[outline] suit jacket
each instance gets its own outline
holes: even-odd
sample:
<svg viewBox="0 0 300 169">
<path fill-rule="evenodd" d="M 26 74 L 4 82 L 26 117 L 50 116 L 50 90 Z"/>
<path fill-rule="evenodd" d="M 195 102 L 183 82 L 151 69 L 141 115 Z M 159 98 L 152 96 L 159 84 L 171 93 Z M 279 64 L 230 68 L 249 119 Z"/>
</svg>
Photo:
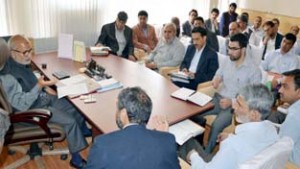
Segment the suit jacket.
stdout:
<svg viewBox="0 0 300 169">
<path fill-rule="evenodd" d="M 219 50 L 219 46 L 218 42 L 217 35 L 209 30 L 207 30 L 207 45 L 215 51 L 218 52 Z"/>
<path fill-rule="evenodd" d="M 100 43 L 111 48 L 113 54 L 117 55 L 117 51 L 119 50 L 119 46 L 116 38 L 115 31 L 115 22 L 111 23 L 110 23 L 103 26 L 101 30 L 101 33 L 96 44 Z M 132 37 L 132 29 L 125 25 L 124 35 L 126 40 L 126 45 L 123 51 L 122 52 L 122 57 L 127 58 L 128 58 L 128 55 L 133 55 L 133 50 L 134 50 L 133 46 Z"/>
<path fill-rule="evenodd" d="M 182 34 L 187 36 L 191 37 L 192 28 L 189 22 L 190 21 L 186 21 L 182 26 L 183 31 Z"/>
<path fill-rule="evenodd" d="M 88 160 L 87 169 L 156 169 L 180 169 L 179 162 L 177 157 L 176 148 L 176 144 L 174 136 L 168 133 L 145 129 L 147 128 L 143 125 L 131 125 L 121 130 L 113 132 L 109 134 L 103 135 L 96 137 L 92 146 L 89 153 Z"/>
<path fill-rule="evenodd" d="M 190 85 L 189 83 L 190 88 L 195 89 L 196 89 L 198 84 L 204 82 L 212 80 L 219 66 L 217 53 L 211 49 L 208 45 L 206 45 L 201 55 L 197 68 L 195 75 L 195 79 L 194 80 L 190 80 Z M 185 69 L 183 68 L 189 69 L 190 66 L 193 58 L 196 51 L 196 49 L 194 45 L 189 45 L 183 61 L 180 67 L 180 70 Z"/>
<path fill-rule="evenodd" d="M 210 19 L 207 19 L 205 22 L 205 24 L 206 28 L 212 32 L 212 24 Z M 220 34 L 219 28 L 219 24 L 217 29 L 215 29 L 215 34 L 218 35 Z"/>
<path fill-rule="evenodd" d="M 236 21 L 236 19 L 238 15 L 237 13 L 233 13 L 232 16 L 233 14 L 233 19 L 234 20 L 230 21 L 230 16 L 229 12 L 224 12 L 221 17 L 220 24 L 219 23 L 220 35 L 223 35 L 221 36 L 226 37 L 229 33 L 229 25 L 232 21 Z"/>
<path fill-rule="evenodd" d="M 275 41 L 275 49 L 279 49 L 281 46 L 282 38 L 283 40 L 283 35 L 279 33 L 277 33 Z"/>
</svg>

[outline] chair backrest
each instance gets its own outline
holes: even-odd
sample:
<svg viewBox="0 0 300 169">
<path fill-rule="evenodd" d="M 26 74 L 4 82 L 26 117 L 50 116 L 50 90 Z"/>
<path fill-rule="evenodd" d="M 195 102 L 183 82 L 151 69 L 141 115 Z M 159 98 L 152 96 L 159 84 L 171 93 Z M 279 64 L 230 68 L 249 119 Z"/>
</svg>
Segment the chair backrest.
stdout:
<svg viewBox="0 0 300 169">
<path fill-rule="evenodd" d="M 239 169 L 284 169 L 292 150 L 294 143 L 292 139 L 288 137 L 283 137 L 276 142 L 272 145 L 267 148 L 256 155 L 252 159 L 245 162 L 243 164 L 239 165 Z"/>
<path fill-rule="evenodd" d="M 226 45 L 226 38 L 223 37 L 219 35 L 217 35 L 218 42 L 219 46 L 219 52 L 224 55 L 228 54 L 227 53 L 226 50 L 227 46 Z"/>
<path fill-rule="evenodd" d="M 259 66 L 262 60 L 263 48 L 250 44 L 249 46 L 250 46 L 251 55 L 255 64 L 258 66 Z"/>
<path fill-rule="evenodd" d="M 218 56 L 219 67 L 221 67 L 221 66 L 224 62 L 227 56 L 223 54 L 218 52 L 217 54 Z"/>
<path fill-rule="evenodd" d="M 12 108 L 10 104 L 7 100 L 6 95 L 2 86 L 1 81 L 0 82 L 0 107 L 4 110 L 9 113 L 12 113 Z"/>
</svg>

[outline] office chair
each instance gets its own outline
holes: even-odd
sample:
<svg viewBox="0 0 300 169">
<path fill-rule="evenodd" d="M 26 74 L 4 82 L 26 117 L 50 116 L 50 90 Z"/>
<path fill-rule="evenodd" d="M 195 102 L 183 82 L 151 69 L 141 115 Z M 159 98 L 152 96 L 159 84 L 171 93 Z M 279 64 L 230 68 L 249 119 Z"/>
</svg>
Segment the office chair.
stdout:
<svg viewBox="0 0 300 169">
<path fill-rule="evenodd" d="M 288 137 L 283 137 L 273 144 L 258 154 L 256 155 L 251 159 L 245 162 L 239 166 L 239 169 L 284 169 L 287 163 L 289 157 L 291 153 L 294 143 L 292 139 Z"/>
<path fill-rule="evenodd" d="M 48 122 L 52 115 L 50 111 L 43 109 L 34 109 L 24 112 L 12 113 L 12 109 L 6 99 L 6 97 L 1 85 L 0 86 L 0 106 L 5 110 L 10 113 L 10 118 L 11 124 L 10 128 L 6 134 L 5 139 L 5 145 L 7 145 L 9 150 L 8 153 L 12 155 L 15 151 L 19 151 L 27 155 L 26 156 L 4 167 L 4 169 L 13 169 L 18 167 L 26 163 L 31 160 L 35 160 L 39 169 L 41 168 L 45 168 L 41 160 L 39 160 L 41 156 L 47 155 L 51 155 L 62 154 L 61 159 L 66 159 L 69 152 L 67 149 L 54 150 L 53 146 L 53 142 L 64 141 L 65 135 L 63 128 L 58 125 L 54 124 L 49 124 Z M 42 143 L 47 143 L 45 144 L 49 147 L 49 151 L 42 150 Z M 28 143 L 30 146 L 28 150 L 21 146 L 16 145 L 23 145 Z"/>
</svg>

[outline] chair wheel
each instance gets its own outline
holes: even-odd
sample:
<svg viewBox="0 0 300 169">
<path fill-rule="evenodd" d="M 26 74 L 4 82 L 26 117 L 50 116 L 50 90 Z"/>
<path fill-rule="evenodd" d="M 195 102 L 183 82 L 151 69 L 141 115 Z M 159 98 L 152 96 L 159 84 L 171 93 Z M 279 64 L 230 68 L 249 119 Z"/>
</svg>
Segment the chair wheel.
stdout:
<svg viewBox="0 0 300 169">
<path fill-rule="evenodd" d="M 16 152 L 17 151 L 11 150 L 9 148 L 8 153 L 10 155 L 14 155 Z"/>
<path fill-rule="evenodd" d="M 67 154 L 62 154 L 60 157 L 61 160 L 67 160 L 68 156 Z"/>
</svg>

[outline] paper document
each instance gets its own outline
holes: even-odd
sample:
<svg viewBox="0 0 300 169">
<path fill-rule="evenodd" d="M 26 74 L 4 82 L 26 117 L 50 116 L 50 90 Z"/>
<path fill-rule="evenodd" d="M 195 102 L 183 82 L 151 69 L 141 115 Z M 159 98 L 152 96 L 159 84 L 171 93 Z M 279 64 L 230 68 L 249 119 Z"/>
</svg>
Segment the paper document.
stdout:
<svg viewBox="0 0 300 169">
<path fill-rule="evenodd" d="M 109 54 L 110 53 L 108 52 L 112 50 L 108 47 L 103 46 L 99 47 L 90 47 L 90 52 L 91 50 L 92 55 L 101 56 L 105 56 Z"/>
<path fill-rule="evenodd" d="M 185 89 L 184 87 L 172 93 L 171 96 L 181 99 L 186 101 L 190 95 L 194 93 L 196 91 L 186 88 Z"/>
<path fill-rule="evenodd" d="M 173 72 L 169 75 L 172 77 L 174 77 L 188 80 L 191 79 L 187 74 L 181 71 L 177 71 L 179 72 Z"/>
<path fill-rule="evenodd" d="M 199 92 L 195 92 L 193 95 L 189 96 L 187 100 L 192 102 L 198 105 L 203 106 L 205 105 L 212 100 L 212 97 L 209 96 L 205 94 Z"/>
<path fill-rule="evenodd" d="M 182 121 L 173 125 L 169 127 L 169 132 L 173 134 L 175 136 L 176 142 L 180 145 L 181 145 L 191 138 L 203 133 L 205 129 L 199 125 L 192 121 L 188 119 L 183 121 Z"/>
<path fill-rule="evenodd" d="M 73 59 L 73 35 L 71 34 L 62 34 L 62 32 L 59 36 L 58 41 L 58 57 L 60 58 Z"/>
<path fill-rule="evenodd" d="M 109 78 L 111 79 L 107 79 L 99 81 L 98 80 L 98 85 L 99 83 L 101 87 L 99 87 L 101 88 L 96 91 L 98 92 L 103 92 L 111 90 L 116 89 L 123 87 L 123 86 L 120 82 L 113 78 Z"/>
<path fill-rule="evenodd" d="M 81 62 L 85 62 L 87 60 L 86 55 L 86 50 L 84 42 L 78 41 L 74 41 L 74 53 L 73 53 L 74 55 L 73 59 L 76 61 Z"/>
<path fill-rule="evenodd" d="M 67 95 L 71 97 L 75 97 L 79 95 L 93 92 L 100 88 L 100 84 L 98 84 L 95 80 L 88 77 L 82 74 L 78 74 L 78 75 L 71 76 L 70 78 L 64 79 L 59 81 L 57 85 L 57 89 L 58 93 L 59 96 L 63 97 Z"/>
<path fill-rule="evenodd" d="M 204 106 L 205 105 L 212 100 L 212 97 L 209 96 L 203 93 L 194 91 L 195 90 L 188 89 L 183 87 L 183 88 L 180 89 L 176 91 L 171 94 L 172 97 L 178 98 L 185 101 L 189 101 L 194 103 L 200 106 Z"/>
</svg>

